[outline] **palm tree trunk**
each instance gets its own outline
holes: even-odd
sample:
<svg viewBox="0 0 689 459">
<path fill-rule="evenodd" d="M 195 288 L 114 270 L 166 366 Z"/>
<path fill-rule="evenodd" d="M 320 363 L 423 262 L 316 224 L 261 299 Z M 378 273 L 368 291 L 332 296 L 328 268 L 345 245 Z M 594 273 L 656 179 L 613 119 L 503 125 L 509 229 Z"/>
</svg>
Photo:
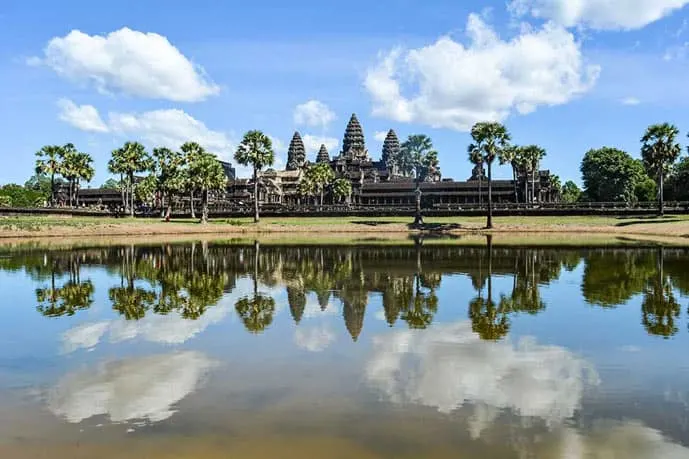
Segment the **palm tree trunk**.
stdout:
<svg viewBox="0 0 689 459">
<path fill-rule="evenodd" d="M 190 208 L 191 218 L 194 219 L 196 218 L 195 212 L 194 199 L 194 194 L 193 189 L 190 189 L 189 195 L 190 199 Z"/>
<path fill-rule="evenodd" d="M 528 187 L 529 179 L 528 175 L 529 175 L 528 171 L 525 166 L 524 169 L 524 204 L 528 203 Z"/>
<path fill-rule="evenodd" d="M 659 215 L 662 216 L 664 215 L 664 175 L 661 167 L 661 171 L 659 175 Z"/>
<path fill-rule="evenodd" d="M 320 206 L 319 210 L 322 210 L 323 204 L 324 195 L 324 191 L 322 187 L 320 190 Z"/>
<path fill-rule="evenodd" d="M 134 174 L 130 172 L 130 216 L 134 218 Z"/>
<path fill-rule="evenodd" d="M 255 166 L 253 171 L 254 189 L 254 223 L 258 223 L 260 218 L 259 215 L 259 206 L 258 185 L 258 181 L 257 170 Z"/>
<path fill-rule="evenodd" d="M 171 217 L 172 203 L 172 197 L 171 193 L 168 192 L 167 200 L 166 204 L 167 204 L 165 215 L 165 221 L 169 221 Z"/>
<path fill-rule="evenodd" d="M 492 217 L 492 162 L 490 161 L 487 163 L 488 167 L 488 207 L 487 228 L 489 229 L 493 228 Z"/>
<path fill-rule="evenodd" d="M 515 203 L 518 203 L 518 195 L 517 197 L 518 192 L 517 179 L 517 175 L 516 168 L 514 164 L 512 164 L 513 182 Z"/>
<path fill-rule="evenodd" d="M 532 202 L 538 202 L 538 200 L 536 196 L 536 189 L 535 185 L 536 181 L 536 167 L 532 167 Z"/>
<path fill-rule="evenodd" d="M 414 227 L 419 227 L 423 226 L 423 219 L 421 211 L 421 195 L 420 178 L 417 174 L 416 184 L 416 188 L 415 193 L 416 194 Z"/>
<path fill-rule="evenodd" d="M 481 175 L 479 175 L 478 182 L 478 189 L 479 197 L 478 195 L 479 201 L 479 206 L 482 207 L 482 179 Z"/>
<path fill-rule="evenodd" d="M 50 205 L 51 207 L 55 207 L 55 174 L 53 171 L 51 174 L 51 186 Z"/>
<path fill-rule="evenodd" d="M 205 189 L 202 192 L 202 212 L 201 223 L 203 224 L 207 224 L 208 222 L 208 191 L 209 190 Z"/>
</svg>

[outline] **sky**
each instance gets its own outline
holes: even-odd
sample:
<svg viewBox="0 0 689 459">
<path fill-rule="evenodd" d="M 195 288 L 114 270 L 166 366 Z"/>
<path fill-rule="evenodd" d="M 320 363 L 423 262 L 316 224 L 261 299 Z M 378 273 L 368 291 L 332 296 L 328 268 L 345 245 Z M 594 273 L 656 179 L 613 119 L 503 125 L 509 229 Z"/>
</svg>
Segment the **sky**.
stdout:
<svg viewBox="0 0 689 459">
<path fill-rule="evenodd" d="M 641 137 L 647 125 L 668 121 L 680 127 L 682 144 L 689 143 L 689 90 L 686 83 L 689 59 L 689 0 L 391 0 L 334 2 L 305 0 L 195 1 L 165 0 L 102 2 L 75 0 L 0 0 L 0 130 L 5 144 L 0 151 L 0 183 L 23 182 L 33 173 L 35 154 L 43 145 L 72 143 L 95 158 L 96 174 L 91 186 L 98 186 L 108 178 L 107 167 L 110 152 L 128 140 L 142 141 L 149 149 L 158 146 L 179 147 L 184 141 L 196 141 L 223 159 L 230 159 L 244 132 L 259 128 L 274 140 L 277 168 L 284 168 L 287 146 L 295 130 L 303 135 L 309 158 L 313 160 L 321 142 L 336 156 L 349 117 L 355 112 L 363 127 L 370 156 L 379 159 L 384 135 L 392 127 L 402 140 L 411 134 L 429 134 L 438 152 L 443 177 L 464 180 L 471 175 L 466 152 L 471 124 L 480 121 L 501 121 L 508 127 L 515 144 L 539 144 L 548 151 L 542 165 L 565 180 L 580 182 L 579 164 L 587 149 L 608 146 L 621 148 L 638 158 Z M 498 167 L 495 177 L 511 177 L 508 167 Z"/>
</svg>

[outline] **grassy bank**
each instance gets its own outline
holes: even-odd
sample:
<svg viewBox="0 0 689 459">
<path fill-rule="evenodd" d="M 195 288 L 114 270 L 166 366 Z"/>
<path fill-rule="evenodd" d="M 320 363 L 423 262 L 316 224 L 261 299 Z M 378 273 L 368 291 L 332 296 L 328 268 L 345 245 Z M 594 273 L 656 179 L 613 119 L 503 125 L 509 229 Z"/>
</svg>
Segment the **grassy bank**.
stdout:
<svg viewBox="0 0 689 459">
<path fill-rule="evenodd" d="M 313 242 L 332 239 L 357 240 L 402 240 L 421 233 L 428 239 L 434 237 L 455 237 L 489 233 L 484 229 L 485 219 L 480 217 L 448 217 L 426 218 L 426 228 L 421 231 L 411 228 L 411 219 L 407 217 L 391 217 L 369 218 L 355 217 L 329 218 L 263 218 L 259 224 L 254 224 L 251 219 L 218 219 L 204 226 L 193 220 L 175 220 L 166 223 L 156 219 L 132 219 L 128 218 L 15 216 L 11 217 L 0 217 L 0 239 L 13 239 L 58 237 L 65 238 L 141 237 L 147 238 L 184 239 L 206 237 L 226 237 L 232 239 L 253 239 L 257 237 L 290 241 L 304 240 Z M 613 239 L 633 237 L 637 239 L 675 239 L 689 243 L 689 215 L 658 218 L 639 217 L 635 218 L 583 216 L 561 217 L 495 217 L 495 228 L 489 232 L 498 235 L 510 235 L 511 240 L 526 239 L 535 242 L 547 235 L 565 242 L 575 239 L 591 239 L 593 235 L 607 235 Z"/>
</svg>

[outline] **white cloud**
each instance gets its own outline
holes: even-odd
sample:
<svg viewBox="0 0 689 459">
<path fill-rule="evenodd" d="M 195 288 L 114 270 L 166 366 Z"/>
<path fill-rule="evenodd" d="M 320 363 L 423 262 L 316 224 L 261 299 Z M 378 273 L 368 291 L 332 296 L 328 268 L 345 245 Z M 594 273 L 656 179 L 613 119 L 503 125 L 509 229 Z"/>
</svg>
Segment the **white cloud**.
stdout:
<svg viewBox="0 0 689 459">
<path fill-rule="evenodd" d="M 77 326 L 63 333 L 62 338 L 62 352 L 68 354 L 80 349 L 92 350 L 99 342 L 110 326 L 109 321 L 95 323 L 85 324 Z"/>
<path fill-rule="evenodd" d="M 580 45 L 571 33 L 563 28 L 550 23 L 537 30 L 523 28 L 521 34 L 508 41 L 502 40 L 477 14 L 470 14 L 467 25 L 468 46 L 444 36 L 432 45 L 407 51 L 396 49 L 381 58 L 378 64 L 369 70 L 365 79 L 365 86 L 373 100 L 373 115 L 401 122 L 413 122 L 438 128 L 443 127 L 464 131 L 468 130 L 475 122 L 491 120 L 503 121 L 512 112 L 523 114 L 531 112 L 540 106 L 550 106 L 564 104 L 591 89 L 597 80 L 601 68 L 584 63 Z M 404 95 L 415 90 L 416 94 Z"/>
<path fill-rule="evenodd" d="M 433 407 L 444 413 L 452 412 L 467 403 L 474 405 L 475 409 L 471 424 L 471 434 L 477 437 L 502 409 L 511 409 L 520 416 L 541 418 L 551 426 L 559 425 L 572 416 L 580 406 L 586 381 L 597 384 L 596 372 L 584 361 L 562 347 L 539 345 L 532 339 L 523 339 L 515 346 L 508 341 L 496 342 L 483 341 L 472 331 L 470 322 L 437 327 L 432 334 L 409 330 L 388 333 L 374 338 L 374 354 L 367 364 L 366 375 L 368 382 L 393 402 L 400 403 L 411 402 Z"/>
<path fill-rule="evenodd" d="M 326 325 L 322 325 L 320 326 L 314 326 L 298 327 L 295 331 L 294 340 L 297 346 L 305 350 L 312 352 L 323 352 L 336 338 L 335 333 Z"/>
<path fill-rule="evenodd" d="M 623 98 L 620 102 L 624 105 L 632 106 L 637 105 L 638 105 L 642 102 L 637 98 L 633 97 L 625 97 L 627 98 Z"/>
<path fill-rule="evenodd" d="M 330 123 L 336 119 L 335 113 L 325 104 L 317 100 L 310 100 L 297 106 L 294 112 L 294 122 L 298 125 L 304 125 L 310 127 L 317 127 L 326 128 Z"/>
<path fill-rule="evenodd" d="M 71 423 L 77 423 L 96 415 L 107 415 L 113 423 L 139 420 L 157 422 L 167 419 L 175 413 L 173 405 L 195 391 L 204 375 L 214 366 L 214 362 L 199 352 L 188 351 L 135 358 L 104 363 L 94 368 L 87 368 L 64 376 L 48 394 L 47 400 L 50 411 Z"/>
<path fill-rule="evenodd" d="M 338 139 L 330 137 L 322 136 L 316 136 L 308 134 L 302 136 L 305 148 L 307 152 L 317 152 L 322 144 L 324 144 L 332 156 L 339 144 Z"/>
<path fill-rule="evenodd" d="M 100 92 L 120 92 L 139 97 L 189 102 L 200 101 L 219 92 L 219 87 L 209 81 L 201 68 L 195 65 L 163 36 L 153 33 L 144 33 L 126 28 L 122 28 L 105 36 L 89 35 L 77 30 L 73 30 L 65 36 L 52 38 L 45 48 L 43 58 L 30 58 L 27 62 L 31 65 L 35 65 L 39 62 L 51 68 L 60 75 L 75 81 L 86 81 L 95 85 Z"/>
<path fill-rule="evenodd" d="M 104 123 L 95 107 L 91 105 L 77 105 L 69 99 L 61 99 L 57 102 L 60 109 L 59 119 L 81 130 L 92 132 L 106 132 L 109 130 L 107 125 Z"/>
<path fill-rule="evenodd" d="M 388 131 L 376 131 L 374 135 L 374 139 L 379 142 L 384 142 L 387 136 Z"/>
<path fill-rule="evenodd" d="M 518 15 L 530 14 L 534 17 L 556 22 L 567 27 L 581 25 L 595 29 L 604 30 L 625 30 L 638 29 L 669 15 L 688 4 L 689 0 L 512 0 L 508 8 Z"/>
</svg>

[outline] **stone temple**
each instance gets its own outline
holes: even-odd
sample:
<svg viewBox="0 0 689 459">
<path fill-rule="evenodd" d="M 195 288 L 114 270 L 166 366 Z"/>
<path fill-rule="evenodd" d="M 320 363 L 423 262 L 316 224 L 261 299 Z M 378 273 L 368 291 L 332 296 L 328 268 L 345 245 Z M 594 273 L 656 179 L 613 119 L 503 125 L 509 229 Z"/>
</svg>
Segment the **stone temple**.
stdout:
<svg viewBox="0 0 689 459">
<path fill-rule="evenodd" d="M 394 207 L 414 207 L 416 198 L 414 177 L 406 176 L 399 171 L 393 160 L 400 151 L 401 144 L 394 130 L 388 132 L 383 144 L 380 159 L 373 159 L 367 149 L 364 131 L 357 117 L 353 113 L 346 127 L 340 152 L 331 158 L 325 145 L 321 146 L 314 159 L 315 163 L 329 163 L 336 177 L 350 180 L 352 192 L 347 204 L 358 206 Z M 261 173 L 259 187 L 259 200 L 265 205 L 297 209 L 315 202 L 312 198 L 301 196 L 299 192 L 299 184 L 306 168 L 310 166 L 301 135 L 296 131 L 290 143 L 285 171 L 269 169 Z M 474 168 L 470 178 L 465 181 L 442 179 L 440 171 L 438 167 L 429 173 L 421 185 L 422 195 L 422 207 L 427 208 L 440 208 L 450 205 L 487 203 L 487 185 L 482 168 Z M 525 173 L 516 182 L 512 180 L 493 180 L 493 198 L 495 203 L 506 203 L 523 202 Z M 230 182 L 227 199 L 241 205 L 252 201 L 253 185 L 250 179 L 235 179 Z M 552 202 L 558 199 L 551 187 L 549 171 L 539 171 L 533 187 L 541 202 Z M 326 193 L 325 204 L 336 205 L 333 195 Z"/>
</svg>

